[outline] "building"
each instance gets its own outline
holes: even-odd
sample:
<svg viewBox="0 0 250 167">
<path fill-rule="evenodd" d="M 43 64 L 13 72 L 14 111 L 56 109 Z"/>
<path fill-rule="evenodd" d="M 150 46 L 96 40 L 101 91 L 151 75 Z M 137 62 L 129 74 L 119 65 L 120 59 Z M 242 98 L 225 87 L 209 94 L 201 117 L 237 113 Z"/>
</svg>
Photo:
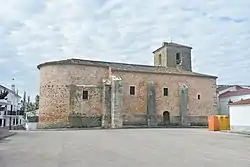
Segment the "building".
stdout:
<svg viewBox="0 0 250 167">
<path fill-rule="evenodd" d="M 173 43 L 164 42 L 162 46 L 153 52 L 154 58 L 154 66 L 107 62 L 76 59 L 70 59 L 58 61 L 48 62 L 38 65 L 40 72 L 40 92 L 39 115 L 39 128 L 62 127 L 80 127 L 84 126 L 121 127 L 127 125 L 142 125 L 155 126 L 165 124 L 180 124 L 184 125 L 197 124 L 207 124 L 207 116 L 217 114 L 218 112 L 217 105 L 216 82 L 217 77 L 198 73 L 192 71 L 191 58 L 191 47 Z"/>
<path fill-rule="evenodd" d="M 238 85 L 227 88 L 227 89 L 219 91 L 218 95 L 219 99 L 219 114 L 225 115 L 229 115 L 229 103 L 231 103 L 242 100 L 250 98 L 250 89 L 245 87 L 242 87 Z"/>
<path fill-rule="evenodd" d="M 250 99 L 244 99 L 246 100 L 241 100 L 233 103 L 229 105 L 230 119 L 230 130 L 234 132 L 241 132 L 250 133 Z"/>
<path fill-rule="evenodd" d="M 10 89 L 2 85 L 0 85 L 0 91 L 7 91 L 9 92 L 5 99 L 0 99 L 0 127 L 5 127 L 10 129 L 14 129 L 21 125 L 23 125 L 23 115 L 20 110 L 21 104 L 21 96 L 19 96 L 15 88 L 15 85 L 12 85 L 12 88 Z"/>
<path fill-rule="evenodd" d="M 237 85 L 217 85 L 217 91 L 218 95 L 220 95 L 227 92 L 231 91 L 235 91 L 242 88 L 241 86 Z"/>
<path fill-rule="evenodd" d="M 26 119 L 27 121 L 25 123 L 25 129 L 28 130 L 35 130 L 37 129 L 37 125 L 39 114 L 38 110 L 33 110 L 35 111 L 26 112 Z"/>
</svg>

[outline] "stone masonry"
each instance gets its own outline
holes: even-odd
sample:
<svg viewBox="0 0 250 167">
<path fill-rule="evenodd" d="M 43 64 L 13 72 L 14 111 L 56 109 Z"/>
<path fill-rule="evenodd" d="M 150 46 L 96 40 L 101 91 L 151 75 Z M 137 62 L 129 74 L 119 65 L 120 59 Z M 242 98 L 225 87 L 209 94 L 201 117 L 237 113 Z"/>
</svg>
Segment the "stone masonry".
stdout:
<svg viewBox="0 0 250 167">
<path fill-rule="evenodd" d="M 154 52 L 155 62 L 155 66 L 128 64 L 85 60 L 75 59 L 71 59 L 44 63 L 38 66 L 40 70 L 40 92 L 39 115 L 39 121 L 38 128 L 73 127 L 95 127 L 114 128 L 126 125 L 141 125 L 156 126 L 164 122 L 164 118 L 163 113 L 168 111 L 170 124 L 179 124 L 186 125 L 199 123 L 200 124 L 207 124 L 207 115 L 217 114 L 216 77 L 192 72 L 191 65 L 191 48 L 182 45 L 166 43 Z M 181 63 L 174 66 L 174 52 L 181 56 Z M 83 91 L 87 92 L 87 99 L 83 99 Z M 134 87 L 134 95 L 130 93 L 131 86 Z M 160 65 L 158 53 L 161 53 L 161 63 Z M 163 93 L 166 87 L 167 89 L 167 95 Z"/>
</svg>

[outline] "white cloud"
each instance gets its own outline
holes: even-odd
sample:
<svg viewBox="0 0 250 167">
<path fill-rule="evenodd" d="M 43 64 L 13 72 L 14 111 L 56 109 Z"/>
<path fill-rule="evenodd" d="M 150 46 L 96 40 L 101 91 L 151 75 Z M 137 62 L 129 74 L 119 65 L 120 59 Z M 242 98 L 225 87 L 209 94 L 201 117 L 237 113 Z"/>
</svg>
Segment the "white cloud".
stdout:
<svg viewBox="0 0 250 167">
<path fill-rule="evenodd" d="M 2 60 L 12 57 L 12 61 L 23 64 L 20 68 L 24 71 L 28 69 L 34 72 L 37 64 L 46 61 L 73 57 L 99 60 L 128 62 L 139 63 L 148 63 L 152 64 L 152 56 L 151 52 L 156 48 L 160 46 L 163 41 L 168 41 L 172 38 L 174 42 L 190 45 L 193 47 L 193 65 L 195 71 L 218 75 L 220 83 L 232 83 L 247 84 L 250 80 L 245 77 L 250 69 L 248 65 L 250 62 L 249 54 L 250 54 L 249 44 L 250 34 L 249 28 L 250 22 L 250 14 L 249 10 L 250 2 L 246 0 L 239 1 L 229 0 L 213 0 L 209 1 L 203 0 L 192 0 L 188 2 L 185 0 L 157 0 L 151 1 L 135 0 L 131 1 L 121 0 L 111 0 L 107 1 L 99 0 L 74 0 L 32 1 L 33 0 L 19 1 L 11 0 L 4 4 L 6 1 L 0 0 L 0 6 L 5 6 L 3 10 L 0 10 L 0 29 L 0 35 L 4 42 L 0 42 L 0 48 L 4 52 L 0 52 Z M 24 77 L 23 82 L 29 84 L 29 80 Z M 34 73 L 30 73 L 30 77 L 34 77 Z M 38 90 L 34 88 L 32 91 Z"/>
</svg>

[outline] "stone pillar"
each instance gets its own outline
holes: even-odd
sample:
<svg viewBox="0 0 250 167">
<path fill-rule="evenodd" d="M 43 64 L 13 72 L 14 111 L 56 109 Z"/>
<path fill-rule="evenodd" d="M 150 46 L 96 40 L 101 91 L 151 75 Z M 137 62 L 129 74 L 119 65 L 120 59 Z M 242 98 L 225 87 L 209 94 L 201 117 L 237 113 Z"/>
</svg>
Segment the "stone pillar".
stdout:
<svg viewBox="0 0 250 167">
<path fill-rule="evenodd" d="M 110 128 L 111 126 L 111 85 L 110 80 L 106 80 L 108 81 L 103 81 L 103 88 L 102 107 L 103 105 L 102 110 L 103 110 L 102 117 L 102 128 Z"/>
<path fill-rule="evenodd" d="M 111 128 L 119 128 L 123 126 L 123 90 L 122 79 L 117 77 L 114 77 L 113 75 L 111 82 Z"/>
<path fill-rule="evenodd" d="M 180 85 L 179 87 L 180 107 L 179 105 L 180 109 L 181 125 L 186 126 L 190 125 L 189 124 L 188 117 L 188 107 L 187 109 L 188 103 L 188 88 L 184 85 Z"/>
<path fill-rule="evenodd" d="M 148 81 L 147 86 L 147 106 L 148 122 L 148 126 L 150 127 L 157 126 L 156 109 L 156 103 L 155 90 L 155 86 L 153 81 Z"/>
</svg>

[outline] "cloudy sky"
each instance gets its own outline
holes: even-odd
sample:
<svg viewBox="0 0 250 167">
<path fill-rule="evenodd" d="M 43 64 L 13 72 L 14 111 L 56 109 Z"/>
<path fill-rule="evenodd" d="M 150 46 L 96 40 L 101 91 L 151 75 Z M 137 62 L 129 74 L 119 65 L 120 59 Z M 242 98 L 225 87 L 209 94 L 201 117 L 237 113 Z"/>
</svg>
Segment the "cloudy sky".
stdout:
<svg viewBox="0 0 250 167">
<path fill-rule="evenodd" d="M 78 58 L 111 61 L 118 61 L 130 63 L 149 64 L 153 63 L 152 51 L 161 45 L 163 41 L 170 41 L 171 37 L 174 42 L 193 46 L 193 67 L 194 71 L 215 75 L 219 77 L 218 84 L 250 84 L 250 76 L 249 78 L 250 67 L 250 0 L 188 0 L 140 0 L 7 0 L 0 0 L 0 83 L 8 87 L 12 82 L 11 78 L 15 78 L 14 82 L 21 92 L 25 90 L 32 96 L 38 93 L 39 83 L 39 74 L 36 66 L 45 61 L 69 58 Z"/>
</svg>

